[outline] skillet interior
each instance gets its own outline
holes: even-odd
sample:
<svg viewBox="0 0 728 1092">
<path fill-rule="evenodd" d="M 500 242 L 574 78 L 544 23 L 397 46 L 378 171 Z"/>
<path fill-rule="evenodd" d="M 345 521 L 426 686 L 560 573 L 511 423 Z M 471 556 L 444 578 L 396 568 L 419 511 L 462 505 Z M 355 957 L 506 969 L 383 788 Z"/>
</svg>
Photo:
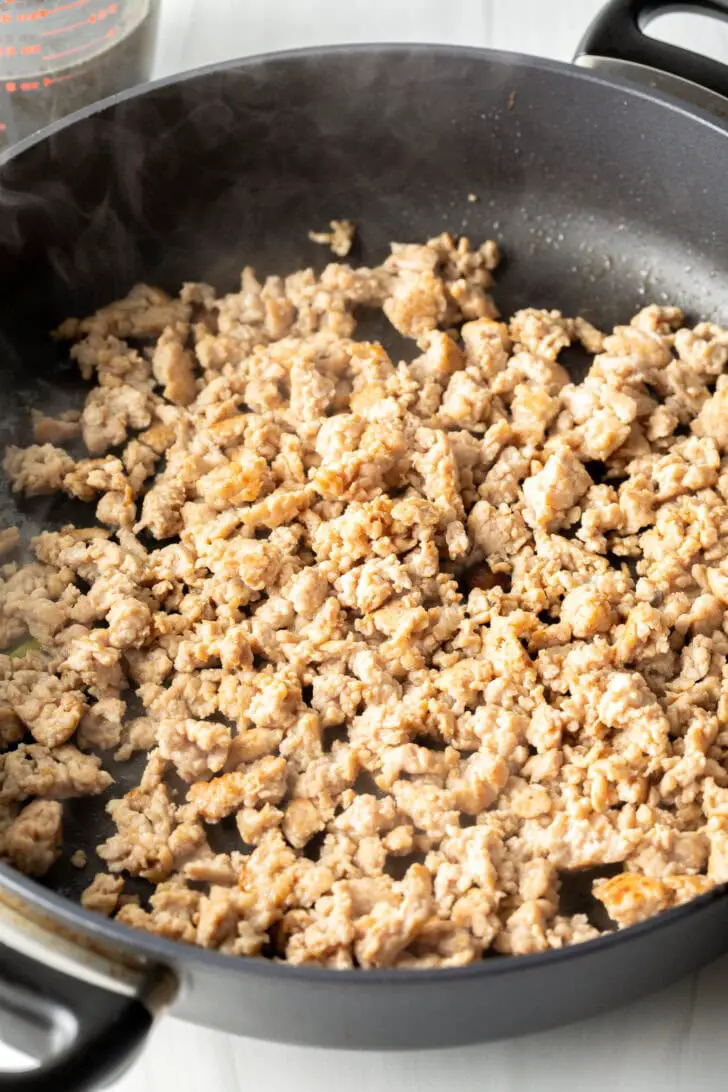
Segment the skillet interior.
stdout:
<svg viewBox="0 0 728 1092">
<path fill-rule="evenodd" d="M 218 69 L 132 95 L 30 146 L 0 167 L 0 443 L 27 442 L 29 407 L 64 408 L 81 402 L 84 384 L 46 332 L 64 316 L 87 313 L 142 279 L 175 290 L 183 279 L 204 279 L 232 289 L 243 264 L 252 263 L 264 274 L 327 260 L 305 233 L 337 216 L 352 218 L 361 228 L 354 261 L 380 261 L 391 239 L 419 240 L 444 230 L 503 240 L 507 259 L 497 276 L 497 300 L 504 314 L 524 305 L 556 307 L 610 327 L 650 300 L 678 302 L 696 315 L 728 320 L 724 291 L 728 262 L 720 228 L 728 148 L 725 131 L 631 91 L 616 89 L 573 69 L 476 51 L 444 48 L 395 47 L 305 52 Z M 17 508 L 28 530 L 90 516 L 88 507 L 65 501 L 16 502 L 0 492 L 0 516 L 17 520 Z M 68 803 L 66 829 L 69 848 L 93 848 L 103 835 L 105 798 Z M 77 895 L 95 871 L 94 858 L 84 872 L 71 868 L 65 855 L 45 881 L 63 894 Z M 117 794 L 138 781 L 139 763 L 115 767 Z M 391 351 L 405 351 L 404 342 L 388 341 Z"/>
</svg>

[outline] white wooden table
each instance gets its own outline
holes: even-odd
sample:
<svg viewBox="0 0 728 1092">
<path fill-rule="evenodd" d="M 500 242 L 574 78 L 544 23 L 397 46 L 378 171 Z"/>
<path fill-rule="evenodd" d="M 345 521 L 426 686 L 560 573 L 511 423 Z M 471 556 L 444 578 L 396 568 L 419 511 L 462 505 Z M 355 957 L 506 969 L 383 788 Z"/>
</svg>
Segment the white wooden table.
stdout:
<svg viewBox="0 0 728 1092">
<path fill-rule="evenodd" d="M 141 1058 L 115 1086 L 115 1092 L 292 1092 L 443 1092 L 452 1088 L 462 1092 L 562 1092 L 573 1089 L 577 1092 L 713 1092 L 724 1087 L 728 1070 L 728 957 L 669 990 L 607 1016 L 561 1030 L 501 1043 L 446 1051 L 391 1054 L 361 1054 L 286 1047 L 237 1038 L 163 1018 Z M 163 75 L 245 54 L 306 45 L 378 40 L 446 42 L 489 46 L 569 60 L 587 23 L 600 6 L 600 0 L 163 0 L 163 22 L 156 74 Z M 669 16 L 660 21 L 659 35 L 728 61 L 728 28 L 699 18 Z M 10 1063 L 14 1053 L 0 1046 L 0 1067 Z"/>
</svg>

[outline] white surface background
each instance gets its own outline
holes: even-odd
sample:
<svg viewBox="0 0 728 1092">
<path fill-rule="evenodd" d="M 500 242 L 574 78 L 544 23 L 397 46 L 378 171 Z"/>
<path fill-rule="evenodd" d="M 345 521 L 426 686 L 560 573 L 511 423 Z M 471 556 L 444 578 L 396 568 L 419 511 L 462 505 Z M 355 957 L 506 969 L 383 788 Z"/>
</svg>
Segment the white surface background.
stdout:
<svg viewBox="0 0 728 1092">
<path fill-rule="evenodd" d="M 233 1037 L 163 1018 L 140 1059 L 114 1087 L 114 1092 L 292 1092 L 431 1092 L 488 1090 L 492 1092 L 564 1092 L 628 1092 L 711 1092 L 725 1087 L 728 1064 L 728 957 L 667 991 L 605 1017 L 562 1030 L 496 1044 L 436 1052 L 388 1054 L 359 1054 L 277 1046 Z M 163 19 L 156 70 L 158 76 L 242 55 L 295 46 L 352 41 L 427 41 L 489 46 L 569 60 L 600 0 L 163 0 Z M 672 15 L 662 19 L 655 33 L 728 61 L 728 26 L 698 18 Z M 0 1066 L 11 1064 L 12 1052 L 0 1046 Z"/>
</svg>

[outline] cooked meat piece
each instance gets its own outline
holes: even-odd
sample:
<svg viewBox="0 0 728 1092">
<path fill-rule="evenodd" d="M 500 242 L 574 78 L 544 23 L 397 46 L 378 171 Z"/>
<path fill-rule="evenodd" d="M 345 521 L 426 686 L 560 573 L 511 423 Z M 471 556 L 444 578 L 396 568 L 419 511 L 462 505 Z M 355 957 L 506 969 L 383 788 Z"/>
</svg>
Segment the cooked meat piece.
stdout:
<svg viewBox="0 0 728 1092">
<path fill-rule="evenodd" d="M 115 876 L 104 873 L 97 873 L 91 883 L 84 891 L 81 896 L 81 904 L 87 909 L 95 911 L 109 917 L 116 911 L 124 885 L 124 880 L 122 876 Z"/>
<path fill-rule="evenodd" d="M 349 220 L 331 220 L 329 232 L 319 232 L 309 231 L 308 236 L 311 241 L 325 246 L 329 246 L 332 252 L 338 257 L 346 257 L 350 252 L 355 234 L 355 225 Z"/>
<path fill-rule="evenodd" d="M 164 397 L 171 403 L 185 406 L 193 402 L 196 396 L 195 363 L 191 354 L 185 350 L 181 333 L 173 327 L 166 327 L 157 342 L 152 359 L 152 368 L 154 376 L 164 389 Z"/>
<path fill-rule="evenodd" d="M 180 720 L 161 720 L 158 731 L 158 741 L 161 755 L 173 762 L 180 776 L 188 782 L 219 772 L 225 765 L 231 744 L 230 731 L 226 726 L 217 723 L 190 719 Z"/>
<path fill-rule="evenodd" d="M 81 691 L 67 689 L 59 678 L 53 675 L 39 672 L 27 672 L 27 687 L 14 681 L 8 686 L 7 693 L 15 713 L 29 729 L 36 742 L 50 748 L 58 747 L 72 737 L 88 706 Z M 17 672 L 15 677 L 24 681 L 23 673 Z"/>
<path fill-rule="evenodd" d="M 603 903 L 611 919 L 622 928 L 644 920 L 668 908 L 685 902 L 710 889 L 714 885 L 707 877 L 691 875 L 687 876 L 671 875 L 662 879 L 630 873 L 626 873 L 607 880 L 596 881 L 594 885 L 594 896 Z"/>
<path fill-rule="evenodd" d="M 9 704 L 0 704 L 0 748 L 5 750 L 11 745 L 22 740 L 26 733 L 26 728 L 20 718 Z"/>
<path fill-rule="evenodd" d="M 286 765 L 284 758 L 266 757 L 252 763 L 249 767 L 222 775 L 208 782 L 197 782 L 191 786 L 188 797 L 192 805 L 207 822 L 215 823 L 242 807 L 251 807 L 257 804 L 277 803 L 284 797 Z"/>
<path fill-rule="evenodd" d="M 69 744 L 50 750 L 38 744 L 21 744 L 16 750 L 0 756 L 0 801 L 21 801 L 33 796 L 60 800 L 74 797 L 100 794 L 114 782 L 112 776 L 100 768 L 101 762 L 97 756 L 84 754 Z"/>
<path fill-rule="evenodd" d="M 169 846 L 169 839 L 175 825 L 175 808 L 164 785 L 160 784 L 146 793 L 141 788 L 135 789 L 122 798 L 111 801 L 107 806 L 107 810 L 119 831 L 98 847 L 97 851 L 102 860 L 106 861 L 110 871 L 114 873 L 125 871 L 132 875 L 159 882 L 169 875 L 174 865 L 174 858 Z"/>
<path fill-rule="evenodd" d="M 17 526 L 11 526 L 4 529 L 0 530 L 0 558 L 3 558 L 14 551 L 18 546 L 20 542 L 20 533 Z"/>
<path fill-rule="evenodd" d="M 104 697 L 89 707 L 80 721 L 77 732 L 77 742 L 83 749 L 96 749 L 104 751 L 120 745 L 123 731 L 123 720 L 125 712 L 125 703 L 120 698 Z"/>
<path fill-rule="evenodd" d="M 111 752 L 119 763 L 149 752 L 137 785 L 104 799 L 112 830 L 96 851 L 106 865 L 82 895 L 83 905 L 158 935 L 241 957 L 272 953 L 292 963 L 342 968 L 461 966 L 490 952 L 519 955 L 585 942 L 599 934 L 584 915 L 559 913 L 560 873 L 610 865 L 621 870 L 594 884 L 594 895 L 622 928 L 728 881 L 728 465 L 728 332 L 712 322 L 688 327 L 679 308 L 652 304 L 609 333 L 558 311 L 527 308 L 500 322 L 490 293 L 500 250 L 443 234 L 424 243 L 396 244 L 377 268 L 338 263 L 260 279 L 247 267 L 232 293 L 190 281 L 176 299 L 146 284 L 87 318 L 67 320 L 58 332 L 91 387 L 83 407 L 57 418 L 33 414 L 33 445 L 5 450 L 5 476 L 15 493 L 64 493 L 90 505 L 88 525 L 47 531 L 29 542 L 36 559 L 0 565 L 0 841 L 3 858 L 41 876 L 61 852 L 61 799 L 102 793 L 113 784 L 98 755 Z M 376 308 L 417 345 L 402 361 L 354 334 L 360 308 Z M 351 247 L 353 224 L 332 220 L 331 231 L 310 234 L 343 259 Z M 584 379 L 572 383 L 564 351 L 578 340 L 592 359 Z M 21 542 L 17 526 L 0 532 L 0 556 L 9 559 Z M 122 891 L 129 875 L 154 885 L 148 901 Z M 58 446 L 79 436 L 87 451 L 74 460 Z"/>
<path fill-rule="evenodd" d="M 56 800 L 34 800 L 24 807 L 4 835 L 4 853 L 20 871 L 32 876 L 41 876 L 45 874 L 60 854 L 62 838 L 62 805 Z"/>
<path fill-rule="evenodd" d="M 64 477 L 73 467 L 73 460 L 67 453 L 49 443 L 22 448 L 10 446 L 6 448 L 3 464 L 4 472 L 14 491 L 30 496 L 49 494 L 60 490 Z"/>
</svg>

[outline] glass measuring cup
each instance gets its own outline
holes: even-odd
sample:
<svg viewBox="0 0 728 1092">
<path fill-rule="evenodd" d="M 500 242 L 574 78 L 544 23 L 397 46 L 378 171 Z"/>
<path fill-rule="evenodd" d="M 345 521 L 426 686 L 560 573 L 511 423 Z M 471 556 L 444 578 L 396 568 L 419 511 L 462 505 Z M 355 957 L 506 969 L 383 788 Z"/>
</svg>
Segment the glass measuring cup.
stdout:
<svg viewBox="0 0 728 1092">
<path fill-rule="evenodd" d="M 74 110 L 149 78 L 153 61 L 160 0 L 0 0 L 0 151 L 36 130 Z"/>
</svg>

